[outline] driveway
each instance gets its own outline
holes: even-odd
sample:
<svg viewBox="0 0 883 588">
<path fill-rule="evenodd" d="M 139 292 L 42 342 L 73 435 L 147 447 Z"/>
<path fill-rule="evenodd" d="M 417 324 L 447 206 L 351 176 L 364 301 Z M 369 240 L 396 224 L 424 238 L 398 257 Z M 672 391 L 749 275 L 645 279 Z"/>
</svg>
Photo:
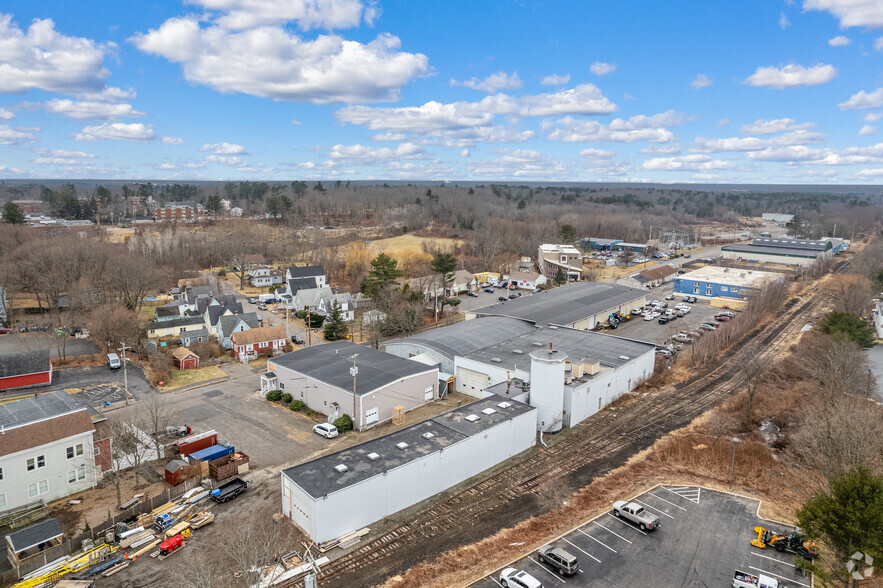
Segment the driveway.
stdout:
<svg viewBox="0 0 883 588">
<path fill-rule="evenodd" d="M 44 349 L 49 349 L 53 358 L 61 357 L 63 348 L 65 356 L 89 355 L 101 352 L 99 346 L 90 339 L 77 339 L 73 337 L 67 337 L 61 340 L 51 333 L 38 332 L 34 333 L 19 333 L 14 331 L 5 335 L 0 335 L 0 355 Z"/>
</svg>

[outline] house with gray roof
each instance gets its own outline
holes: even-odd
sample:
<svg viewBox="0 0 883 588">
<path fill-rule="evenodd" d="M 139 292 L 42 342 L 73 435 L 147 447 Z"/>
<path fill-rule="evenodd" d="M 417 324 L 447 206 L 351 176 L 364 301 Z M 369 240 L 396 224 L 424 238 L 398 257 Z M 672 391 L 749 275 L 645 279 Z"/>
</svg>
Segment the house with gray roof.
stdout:
<svg viewBox="0 0 883 588">
<path fill-rule="evenodd" d="M 333 305 L 337 303 L 344 321 L 350 322 L 354 321 L 354 301 L 352 295 L 348 293 L 343 293 L 339 294 L 333 294 L 320 297 L 316 305 L 316 313 L 327 316 L 331 311 Z"/>
<path fill-rule="evenodd" d="M 238 314 L 221 316 L 218 322 L 217 329 L 217 336 L 223 347 L 227 350 L 231 348 L 230 336 L 235 332 L 261 327 L 261 320 L 256 312 Z"/>
<path fill-rule="evenodd" d="M 47 385 L 51 384 L 52 376 L 52 365 L 51 352 L 47 349 L 0 355 L 0 390 L 7 390 Z"/>
</svg>

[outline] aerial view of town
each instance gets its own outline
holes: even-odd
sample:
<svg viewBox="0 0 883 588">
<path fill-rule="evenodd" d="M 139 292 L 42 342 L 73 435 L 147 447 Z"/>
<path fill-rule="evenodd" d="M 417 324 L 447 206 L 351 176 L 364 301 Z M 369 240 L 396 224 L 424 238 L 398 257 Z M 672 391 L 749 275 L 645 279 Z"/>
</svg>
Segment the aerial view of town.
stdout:
<svg viewBox="0 0 883 588">
<path fill-rule="evenodd" d="M 106 0 L 5 0 L 0 12 L 0 588 L 883 588 L 883 67 L 882 0 L 615 1 L 175 0 L 123 3 Z"/>
</svg>

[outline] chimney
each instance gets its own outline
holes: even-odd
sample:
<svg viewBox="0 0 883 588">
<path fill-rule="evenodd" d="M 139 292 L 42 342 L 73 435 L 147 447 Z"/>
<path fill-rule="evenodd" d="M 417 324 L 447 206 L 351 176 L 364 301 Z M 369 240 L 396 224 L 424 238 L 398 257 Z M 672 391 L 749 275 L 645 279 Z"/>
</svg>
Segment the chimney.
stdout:
<svg viewBox="0 0 883 588">
<path fill-rule="evenodd" d="M 553 345 L 550 341 L 548 351 L 549 355 L 552 355 L 554 353 L 553 346 Z"/>
</svg>

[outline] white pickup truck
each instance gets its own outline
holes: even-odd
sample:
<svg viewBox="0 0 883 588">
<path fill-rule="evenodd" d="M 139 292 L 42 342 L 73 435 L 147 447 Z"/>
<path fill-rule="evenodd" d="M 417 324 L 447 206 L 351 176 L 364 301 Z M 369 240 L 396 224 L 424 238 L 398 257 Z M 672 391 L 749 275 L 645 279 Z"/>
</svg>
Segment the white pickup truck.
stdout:
<svg viewBox="0 0 883 588">
<path fill-rule="evenodd" d="M 613 515 L 617 517 L 623 517 L 638 525 L 641 530 L 654 530 L 659 527 L 660 521 L 659 517 L 648 512 L 639 505 L 633 502 L 618 501 L 613 504 Z"/>
<path fill-rule="evenodd" d="M 775 579 L 762 574 L 751 574 L 737 570 L 735 570 L 732 586 L 735 588 L 780 588 L 779 582 Z"/>
</svg>

